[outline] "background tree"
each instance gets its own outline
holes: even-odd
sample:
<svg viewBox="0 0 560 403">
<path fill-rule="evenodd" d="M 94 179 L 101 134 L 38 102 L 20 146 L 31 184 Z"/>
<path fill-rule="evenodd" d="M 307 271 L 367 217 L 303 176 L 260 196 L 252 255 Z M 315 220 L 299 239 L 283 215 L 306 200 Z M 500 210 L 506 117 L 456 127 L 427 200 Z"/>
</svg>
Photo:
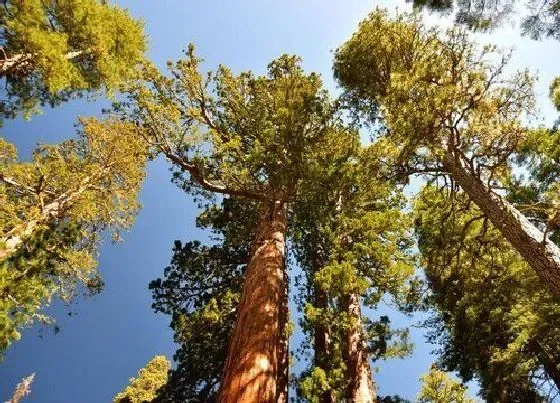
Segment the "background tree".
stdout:
<svg viewBox="0 0 560 403">
<path fill-rule="evenodd" d="M 159 389 L 167 382 L 168 372 L 170 368 L 170 362 L 163 356 L 155 356 L 152 360 L 148 362 L 145 368 L 141 369 L 138 373 L 138 378 L 130 378 L 130 385 L 126 387 L 123 391 L 117 394 L 113 400 L 114 403 L 141 403 L 152 402 L 157 395 Z"/>
<path fill-rule="evenodd" d="M 426 29 L 415 16 L 400 15 L 391 21 L 383 11 L 375 11 L 362 23 L 357 33 L 337 51 L 335 59 L 335 74 L 353 105 L 362 106 L 371 122 L 381 122 L 383 127 L 379 132 L 380 137 L 394 145 L 398 151 L 392 156 L 403 174 L 420 173 L 451 177 L 497 228 L 556 296 L 560 295 L 560 248 L 552 242 L 544 232 L 546 225 L 532 223 L 497 191 L 511 182 L 512 157 L 520 151 L 529 132 L 522 122 L 533 110 L 532 78 L 524 71 L 508 78 L 503 74 L 508 58 L 490 45 L 477 49 L 464 31 L 453 29 L 444 34 L 435 29 Z"/>
<path fill-rule="evenodd" d="M 468 397 L 466 388 L 460 383 L 452 379 L 444 372 L 439 370 L 433 365 L 429 372 L 421 378 L 422 382 L 422 388 L 418 396 L 418 403 L 474 403 L 475 401 Z"/>
<path fill-rule="evenodd" d="M 524 13 L 520 21 L 520 27 L 523 35 L 527 35 L 534 39 L 539 39 L 549 37 L 560 40 L 560 3 L 556 0 L 537 1 L 533 0 L 523 3 L 513 0 L 495 0 L 491 1 L 471 0 L 460 0 L 455 2 L 451 0 L 413 0 L 414 7 L 422 9 L 424 8 L 444 14 L 449 14 L 455 11 L 455 23 L 463 24 L 472 30 L 489 31 L 512 20 L 521 7 Z"/>
<path fill-rule="evenodd" d="M 198 60 L 191 45 L 186 59 L 170 64 L 171 77 L 163 76 L 154 69 L 147 68 L 144 84 L 131 90 L 132 105 L 120 105 L 121 110 L 138 125 L 138 135 L 175 164 L 175 180 L 186 190 L 224 194 L 256 202 L 261 214 L 253 240 L 236 323 L 233 332 L 221 387 L 221 401 L 276 401 L 278 392 L 277 385 L 278 374 L 285 372 L 287 353 L 283 333 L 286 310 L 285 237 L 287 225 L 287 205 L 301 193 L 314 191 L 301 186 L 308 165 L 313 163 L 317 151 L 357 135 L 340 127 L 340 120 L 317 74 L 304 74 L 297 57 L 285 55 L 269 64 L 267 76 L 256 76 L 248 71 L 235 75 L 223 65 L 216 73 L 201 74 Z"/>
<path fill-rule="evenodd" d="M 0 40 L 0 76 L 5 82 L 0 109 L 0 115 L 11 118 L 23 110 L 25 117 L 37 111 L 37 106 L 48 104 L 53 106 L 74 96 L 100 89 L 114 91 L 122 83 L 134 77 L 137 64 L 142 62 L 146 48 L 146 41 L 141 23 L 131 18 L 126 11 L 105 1 L 91 0 L 82 1 L 74 0 L 6 0 L 0 12 L 0 25 L 2 29 Z"/>
<path fill-rule="evenodd" d="M 132 223 L 139 208 L 137 198 L 144 175 L 148 155 L 144 142 L 127 135 L 134 127 L 111 119 L 102 122 L 91 119 L 82 121 L 78 140 L 69 140 L 57 145 L 42 145 L 36 149 L 31 162 L 17 162 L 15 147 L 0 139 L 0 350 L 4 350 L 12 340 L 19 338 L 18 329 L 35 321 L 49 319 L 37 312 L 55 296 L 68 300 L 74 296 L 77 284 L 83 284 L 91 291 L 98 291 L 102 284 L 95 268 L 97 247 L 105 230 L 112 231 L 116 241 L 119 230 L 128 228 Z"/>
<path fill-rule="evenodd" d="M 436 308 L 435 317 L 428 323 L 433 326 L 430 340 L 441 345 L 440 363 L 446 370 L 457 371 L 464 381 L 479 379 L 482 397 L 489 402 L 531 402 L 554 401 L 560 388 L 558 352 L 560 347 L 560 334 L 557 329 L 560 318 L 557 304 L 542 283 L 487 219 L 462 192 L 452 193 L 445 188 L 440 189 L 434 185 L 424 189 L 415 204 L 416 225 L 420 250 L 430 291 L 428 302 Z"/>
<path fill-rule="evenodd" d="M 362 307 L 374 310 L 384 297 L 392 298 L 398 305 L 404 305 L 410 290 L 407 282 L 415 271 L 408 254 L 410 234 L 408 218 L 401 211 L 404 201 L 394 182 L 380 179 L 379 164 L 374 163 L 384 152 L 376 146 L 363 149 L 357 144 L 345 151 L 352 154 L 339 169 L 334 170 L 332 165 L 310 167 L 310 177 L 318 180 L 326 189 L 294 204 L 294 233 L 297 259 L 305 274 L 306 282 L 302 299 L 307 300 L 302 327 L 313 339 L 314 358 L 312 367 L 301 376 L 300 391 L 307 400 L 321 402 L 344 400 L 376 402 L 376 389 L 372 381 L 370 360 L 405 356 L 410 348 L 406 339 L 406 332 L 391 330 L 388 317 L 383 316 L 377 321 L 362 317 Z"/>
</svg>

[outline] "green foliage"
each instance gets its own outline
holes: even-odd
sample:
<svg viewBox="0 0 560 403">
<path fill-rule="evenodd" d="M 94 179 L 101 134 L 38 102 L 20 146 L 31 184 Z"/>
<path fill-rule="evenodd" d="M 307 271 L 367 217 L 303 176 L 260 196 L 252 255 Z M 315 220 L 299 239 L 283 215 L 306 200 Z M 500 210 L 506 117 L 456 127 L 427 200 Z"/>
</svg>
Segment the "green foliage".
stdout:
<svg viewBox="0 0 560 403">
<path fill-rule="evenodd" d="M 497 0 L 489 2 L 478 0 L 463 0 L 454 2 L 450 0 L 412 0 L 415 7 L 421 9 L 426 8 L 431 11 L 435 11 L 444 14 L 449 14 L 455 11 L 455 23 L 466 25 L 470 29 L 480 31 L 488 31 L 512 21 L 515 12 L 519 10 L 521 3 L 514 0 Z M 560 21 L 559 2 L 555 0 L 536 1 L 531 0 L 522 4 L 524 15 L 521 19 L 520 27 L 523 35 L 528 35 L 534 40 L 549 37 L 560 40 Z"/>
<path fill-rule="evenodd" d="M 5 78 L 6 84 L 0 111 L 4 117 L 13 117 L 21 111 L 27 116 L 37 111 L 37 106 L 46 104 L 55 105 L 71 97 L 89 91 L 103 89 L 113 92 L 121 84 L 135 77 L 136 66 L 143 61 L 146 44 L 142 24 L 129 16 L 128 12 L 105 1 L 91 0 L 7 0 L 0 12 L 2 55 L 0 62 L 0 77 Z"/>
<path fill-rule="evenodd" d="M 172 320 L 170 325 L 174 332 L 174 339 L 180 346 L 174 356 L 177 367 L 171 371 L 168 383 L 160 390 L 156 401 L 161 402 L 187 401 L 192 402 L 207 402 L 215 400 L 227 352 L 228 342 L 237 314 L 236 310 L 240 295 L 243 275 L 248 259 L 248 250 L 257 218 L 254 207 L 234 199 L 224 199 L 220 207 L 212 206 L 202 212 L 198 220 L 198 225 L 212 230 L 218 243 L 212 246 L 203 246 L 198 241 L 183 243 L 176 241 L 170 266 L 164 270 L 164 278 L 155 280 L 150 283 L 154 301 L 153 306 L 155 311 L 170 315 Z"/>
<path fill-rule="evenodd" d="M 19 338 L 18 328 L 31 324 L 35 320 L 50 322 L 53 321 L 38 312 L 55 296 L 70 301 L 81 283 L 94 293 L 100 290 L 102 283 L 96 270 L 97 247 L 104 231 L 110 231 L 117 241 L 119 230 L 128 228 L 132 223 L 139 208 L 137 197 L 145 172 L 147 153 L 144 143 L 126 137 L 126 132 L 134 129 L 129 125 L 110 119 L 106 121 L 84 120 L 77 140 L 69 140 L 57 145 L 42 145 L 36 149 L 31 162 L 17 162 L 14 146 L 0 140 L 0 309 L 0 350 L 5 350 L 11 341 Z"/>
<path fill-rule="evenodd" d="M 452 379 L 444 372 L 439 370 L 433 365 L 429 372 L 421 378 L 422 382 L 422 388 L 418 396 L 418 403 L 474 403 L 475 401 L 468 397 L 466 388 L 460 383 Z"/>
<path fill-rule="evenodd" d="M 335 57 L 335 75 L 345 90 L 345 97 L 351 100 L 358 99 L 353 104 L 370 104 L 375 106 L 378 113 L 367 118 L 383 124 L 378 136 L 394 145 L 396 149 L 391 155 L 394 163 L 399 164 L 403 172 L 446 172 L 442 165 L 447 152 L 471 165 L 473 171 L 501 180 L 509 175 L 508 158 L 516 151 L 527 132 L 521 122 L 534 110 L 533 79 L 524 71 L 507 78 L 503 72 L 510 56 L 489 45 L 477 47 L 465 32 L 457 28 L 442 32 L 424 27 L 417 15 L 402 14 L 390 20 L 386 12 L 377 10 L 361 23 L 357 33 L 337 50 Z M 373 108 L 365 108 L 365 113 Z"/>
<path fill-rule="evenodd" d="M 320 177 L 321 190 L 305 195 L 293 204 L 292 232 L 298 265 L 303 269 L 304 282 L 300 286 L 299 304 L 304 314 L 301 325 L 308 339 L 300 348 L 301 352 L 311 349 L 318 331 L 326 332 L 328 340 L 326 351 L 315 352 L 314 364 L 301 374 L 298 394 L 307 401 L 319 401 L 327 390 L 337 399 L 345 399 L 350 378 L 347 365 L 348 334 L 358 328 L 367 355 L 374 360 L 406 356 L 411 350 L 406 331 L 391 329 L 389 318 L 384 315 L 378 320 L 350 316 L 346 309 L 345 302 L 351 294 L 357 294 L 367 308 L 375 309 L 383 297 L 389 297 L 398 305 L 403 307 L 411 302 L 411 285 L 408 281 L 414 273 L 414 266 L 409 254 L 410 242 L 410 220 L 401 210 L 404 206 L 404 198 L 394 182 L 382 179 L 383 148 L 376 145 L 362 149 L 355 143 L 347 143 L 340 149 L 324 150 L 333 154 L 310 168 L 309 181 Z M 319 293 L 325 294 L 323 301 L 318 297 Z"/>
<path fill-rule="evenodd" d="M 317 73 L 305 74 L 297 57 L 284 55 L 269 64 L 267 75 L 257 77 L 250 71 L 236 75 L 224 65 L 215 72 L 201 73 L 200 68 L 201 59 L 196 58 L 192 44 L 186 53 L 186 58 L 169 64 L 171 77 L 166 77 L 150 67 L 144 71 L 145 82 L 138 87 L 130 90 L 130 103 L 118 104 L 117 109 L 141 127 L 140 134 L 154 149 L 163 154 L 174 164 L 176 182 L 186 190 L 226 194 L 247 199 L 288 201 L 301 192 L 312 191 L 302 186 L 307 170 L 321 155 L 321 151 L 345 140 L 354 133 L 346 134 L 340 126 L 340 119 Z"/>
<path fill-rule="evenodd" d="M 441 346 L 441 362 L 445 369 L 457 372 L 467 382 L 475 377 L 480 380 L 482 396 L 489 402 L 508 401 L 539 402 L 558 389 L 560 382 L 557 357 L 560 346 L 560 335 L 558 328 L 560 313 L 557 304 L 534 273 L 463 193 L 449 193 L 434 186 L 428 186 L 422 191 L 414 206 L 421 256 L 431 294 L 427 302 L 436 308 L 436 315 L 430 324 L 434 327 L 430 339 Z"/>
<path fill-rule="evenodd" d="M 152 402 L 155 398 L 159 389 L 167 382 L 168 374 L 171 364 L 164 356 L 155 356 L 145 367 L 139 371 L 137 378 L 130 378 L 130 384 L 123 391 L 117 394 L 113 400 L 114 403 L 145 403 Z"/>
</svg>

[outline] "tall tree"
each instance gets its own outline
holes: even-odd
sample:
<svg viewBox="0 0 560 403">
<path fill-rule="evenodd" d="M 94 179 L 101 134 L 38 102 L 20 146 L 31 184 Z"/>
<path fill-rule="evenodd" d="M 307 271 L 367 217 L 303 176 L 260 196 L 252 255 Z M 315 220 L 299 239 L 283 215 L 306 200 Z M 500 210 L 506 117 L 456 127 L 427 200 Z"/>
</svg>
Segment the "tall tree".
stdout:
<svg viewBox="0 0 560 403">
<path fill-rule="evenodd" d="M 146 367 L 140 370 L 137 378 L 130 378 L 130 384 L 123 391 L 118 393 L 113 400 L 114 403 L 145 403 L 152 402 L 157 395 L 159 389 L 167 382 L 168 372 L 170 368 L 170 363 L 165 357 L 160 355 L 155 357 L 147 363 Z"/>
<path fill-rule="evenodd" d="M 170 266 L 165 269 L 163 278 L 154 280 L 150 284 L 154 300 L 153 307 L 155 311 L 170 315 L 175 342 L 181 346 L 173 356 L 177 367 L 172 370 L 168 381 L 158 394 L 156 402 L 212 402 L 216 400 L 221 375 L 226 358 L 229 339 L 235 322 L 243 278 L 249 255 L 249 245 L 254 233 L 258 212 L 250 203 L 229 198 L 223 200 L 221 207 L 211 206 L 202 213 L 197 221 L 198 226 L 211 229 L 213 233 L 213 245 L 205 246 L 198 241 L 182 243 L 176 240 Z"/>
<path fill-rule="evenodd" d="M 560 389 L 559 367 L 560 333 L 558 329 L 560 311 L 554 299 L 527 265 L 501 236 L 497 230 L 464 193 L 452 193 L 433 185 L 424 189 L 415 204 L 416 226 L 422 258 L 430 291 L 428 300 L 436 309 L 436 315 L 429 323 L 433 327 L 430 339 L 441 346 L 440 364 L 448 371 L 457 371 L 466 382 L 478 377 L 482 396 L 488 402 L 516 401 L 529 402 L 551 401 Z"/>
<path fill-rule="evenodd" d="M 288 222 L 287 205 L 301 193 L 314 191 L 300 186 L 308 165 L 313 163 L 318 149 L 335 145 L 357 135 L 340 127 L 339 118 L 317 74 L 304 74 L 297 57 L 285 55 L 269 64 L 267 76 L 256 76 L 247 71 L 236 75 L 223 65 L 216 73 L 202 74 L 199 70 L 200 61 L 190 46 L 185 59 L 170 64 L 171 77 L 167 77 L 150 68 L 145 73 L 145 84 L 131 90 L 132 106 L 121 110 L 138 124 L 138 134 L 174 164 L 176 181 L 189 191 L 224 194 L 257 202 L 261 214 L 250 249 L 250 254 L 241 298 L 220 388 L 220 402 L 252 401 L 271 402 L 278 398 L 277 381 L 279 373 L 284 373 L 286 363 L 282 322 L 285 315 L 285 236 Z"/>
<path fill-rule="evenodd" d="M 18 162 L 15 147 L 0 139 L 0 350 L 4 350 L 12 340 L 19 338 L 18 328 L 36 320 L 48 319 L 37 311 L 55 295 L 69 301 L 75 293 L 77 284 L 83 284 L 93 291 L 98 290 L 102 284 L 95 268 L 96 249 L 102 233 L 109 229 L 118 239 L 118 231 L 131 225 L 139 208 L 137 197 L 143 178 L 148 155 L 145 143 L 125 135 L 133 130 L 134 126 L 111 119 L 102 122 L 91 119 L 82 121 L 78 140 L 69 140 L 57 145 L 44 145 L 37 148 L 31 162 Z"/>
<path fill-rule="evenodd" d="M 528 131 L 521 122 L 533 109 L 532 79 L 525 71 L 507 78 L 504 73 L 508 58 L 491 46 L 477 48 L 462 29 L 454 29 L 444 34 L 435 29 L 426 29 L 416 16 L 401 15 L 392 20 L 383 11 L 375 11 L 361 24 L 357 33 L 337 51 L 335 61 L 335 75 L 346 91 L 346 96 L 375 122 L 382 121 L 384 128 L 379 135 L 399 148 L 394 158 L 404 173 L 428 173 L 451 177 L 480 209 L 534 270 L 554 295 L 560 296 L 560 249 L 543 232 L 546 225 L 535 225 L 498 191 L 511 181 L 511 157 L 519 151 Z"/>
<path fill-rule="evenodd" d="M 390 330 L 388 316 L 376 322 L 363 318 L 361 312 L 363 305 L 374 310 L 383 297 L 389 296 L 400 306 L 409 296 L 410 286 L 407 282 L 414 272 L 408 253 L 410 235 L 408 218 L 401 211 L 404 201 L 393 181 L 380 180 L 379 164 L 374 160 L 382 154 L 376 145 L 363 150 L 357 145 L 347 150 L 354 156 L 345 160 L 345 165 L 334 171 L 332 166 L 322 166 L 323 171 L 311 166 L 326 190 L 318 192 L 294 204 L 295 240 L 299 264 L 306 271 L 309 303 L 305 307 L 303 328 L 314 336 L 314 366 L 306 373 L 301 381 L 302 394 L 310 401 L 324 402 L 331 401 L 376 402 L 376 393 L 369 361 L 405 355 L 408 349 L 405 338 L 394 342 L 390 339 L 404 334 Z"/>
<path fill-rule="evenodd" d="M 0 24 L 2 28 L 0 42 L 0 75 L 5 81 L 0 108 L 0 114 L 4 117 L 13 117 L 22 110 L 26 116 L 36 111 L 38 104 L 53 106 L 76 95 L 80 95 L 87 91 L 102 89 L 113 91 L 121 84 L 134 76 L 136 65 L 142 61 L 146 47 L 142 24 L 133 18 L 124 10 L 105 1 L 93 0 L 80 1 L 76 0 L 5 0 L 0 11 Z"/>
</svg>

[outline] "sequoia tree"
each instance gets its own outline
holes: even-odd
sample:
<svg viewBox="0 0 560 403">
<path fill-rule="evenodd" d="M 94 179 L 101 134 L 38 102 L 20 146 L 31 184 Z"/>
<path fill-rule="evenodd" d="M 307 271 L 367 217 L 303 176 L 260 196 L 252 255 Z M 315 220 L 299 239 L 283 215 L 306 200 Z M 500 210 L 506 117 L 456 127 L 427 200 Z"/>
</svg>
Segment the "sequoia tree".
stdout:
<svg viewBox="0 0 560 403">
<path fill-rule="evenodd" d="M 67 300 L 74 296 L 76 285 L 81 283 L 93 291 L 98 291 L 102 284 L 95 269 L 98 244 L 104 231 L 109 229 L 118 239 L 118 231 L 131 225 L 139 207 L 137 197 L 144 176 L 147 159 L 147 150 L 143 142 L 126 135 L 134 129 L 132 125 L 112 119 L 101 121 L 83 120 L 78 139 L 55 145 L 42 145 L 36 149 L 30 162 L 18 162 L 15 147 L 0 139 L 0 350 L 4 350 L 12 340 L 19 338 L 18 328 L 31 323 L 36 319 L 44 320 L 49 318 L 36 312 L 55 295 Z"/>
<path fill-rule="evenodd" d="M 256 203 L 261 215 L 253 238 L 241 297 L 220 387 L 219 402 L 249 401 L 272 402 L 285 395 L 285 388 L 277 385 L 279 374 L 285 372 L 287 363 L 283 323 L 286 316 L 285 236 L 288 222 L 288 204 L 303 192 L 313 192 L 312 188 L 300 186 L 308 167 L 317 157 L 317 150 L 348 141 L 348 137 L 357 135 L 344 129 L 318 75 L 304 73 L 297 57 L 285 55 L 269 64 L 267 76 L 256 76 L 250 72 L 235 74 L 222 65 L 217 72 L 200 73 L 200 64 L 191 45 L 185 59 L 170 64 L 171 76 L 164 76 L 151 67 L 146 69 L 143 83 L 130 91 L 131 103 L 119 105 L 121 111 L 136 123 L 138 136 L 173 163 L 175 180 L 186 190 L 227 195 Z"/>
<path fill-rule="evenodd" d="M 156 402 L 212 402 L 216 400 L 221 375 L 226 359 L 229 339 L 235 322 L 244 274 L 248 263 L 250 241 L 253 237 L 258 211 L 252 204 L 226 197 L 219 206 L 210 206 L 202 212 L 197 221 L 198 227 L 212 230 L 212 239 L 209 245 L 203 245 L 200 241 L 184 242 L 176 241 L 170 266 L 165 269 L 162 277 L 150 282 L 154 302 L 152 306 L 155 311 L 170 315 L 175 342 L 180 346 L 174 355 L 176 366 L 170 373 L 168 382 L 158 393 Z"/>
<path fill-rule="evenodd" d="M 554 295 L 560 296 L 560 248 L 543 232 L 548 224 L 534 224 L 511 203 L 506 200 L 500 190 L 512 180 L 512 157 L 519 151 L 529 132 L 522 122 L 533 110 L 534 100 L 532 85 L 533 79 L 524 71 L 507 78 L 504 72 L 509 57 L 491 46 L 477 47 L 465 32 L 456 28 L 443 33 L 436 29 L 427 29 L 416 16 L 401 15 L 392 20 L 383 11 L 376 11 L 365 20 L 351 39 L 338 49 L 335 58 L 335 75 L 345 90 L 345 96 L 374 122 L 381 122 L 384 128 L 379 135 L 399 148 L 393 159 L 402 174 L 420 173 L 446 176 L 458 184 L 543 281 Z"/>
<path fill-rule="evenodd" d="M 309 167 L 311 178 L 321 178 L 324 189 L 294 203 L 294 241 L 298 263 L 304 271 L 307 285 L 307 303 L 304 309 L 303 329 L 313 336 L 314 359 L 312 368 L 305 372 L 300 383 L 301 394 L 310 402 L 329 402 L 342 400 L 352 402 L 373 402 L 378 400 L 369 361 L 397 356 L 402 357 L 409 351 L 405 332 L 390 330 L 388 317 L 382 316 L 378 322 L 361 316 L 362 307 L 375 309 L 383 297 L 393 298 L 397 305 L 405 305 L 411 286 L 407 283 L 414 271 L 408 252 L 409 243 L 408 218 L 401 211 L 404 200 L 393 181 L 381 180 L 380 165 L 374 160 L 383 158 L 384 150 L 375 145 L 365 148 L 349 144 L 346 153 L 352 156 L 336 169 L 334 165 L 322 166 L 318 164 Z"/>
<path fill-rule="evenodd" d="M 113 91 L 121 84 L 134 76 L 137 64 L 142 61 L 146 47 L 142 24 L 133 18 L 124 10 L 105 1 L 93 0 L 80 1 L 74 0 L 5 0 L 0 11 L 1 41 L 0 54 L 0 77 L 5 80 L 0 109 L 0 113 L 5 117 L 13 117 L 20 111 L 27 115 L 34 112 L 39 104 L 55 105 L 73 96 L 82 94 L 87 91 L 102 89 Z"/>
</svg>

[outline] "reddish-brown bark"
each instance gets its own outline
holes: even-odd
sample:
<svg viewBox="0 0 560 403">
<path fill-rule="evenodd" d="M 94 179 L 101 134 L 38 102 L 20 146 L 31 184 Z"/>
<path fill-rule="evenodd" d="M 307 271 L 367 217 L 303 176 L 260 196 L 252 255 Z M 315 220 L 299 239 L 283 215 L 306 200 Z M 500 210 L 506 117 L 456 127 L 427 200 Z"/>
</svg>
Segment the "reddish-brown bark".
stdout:
<svg viewBox="0 0 560 403">
<path fill-rule="evenodd" d="M 226 403 L 249 402 L 272 403 L 277 401 L 279 391 L 278 380 L 284 365 L 282 362 L 288 350 L 281 345 L 285 342 L 282 323 L 285 310 L 284 306 L 286 285 L 285 278 L 285 235 L 287 222 L 286 205 L 280 201 L 266 205 L 252 246 L 236 322 L 232 334 L 218 398 L 219 402 Z"/>
<path fill-rule="evenodd" d="M 347 337 L 346 363 L 348 368 L 348 377 L 349 381 L 347 393 L 347 398 L 349 402 L 360 403 L 372 403 L 376 401 L 376 392 L 372 377 L 368 355 L 364 348 L 362 334 L 360 301 L 358 294 L 350 294 L 345 299 L 345 309 L 353 321 L 353 326 L 349 331 Z"/>
</svg>

